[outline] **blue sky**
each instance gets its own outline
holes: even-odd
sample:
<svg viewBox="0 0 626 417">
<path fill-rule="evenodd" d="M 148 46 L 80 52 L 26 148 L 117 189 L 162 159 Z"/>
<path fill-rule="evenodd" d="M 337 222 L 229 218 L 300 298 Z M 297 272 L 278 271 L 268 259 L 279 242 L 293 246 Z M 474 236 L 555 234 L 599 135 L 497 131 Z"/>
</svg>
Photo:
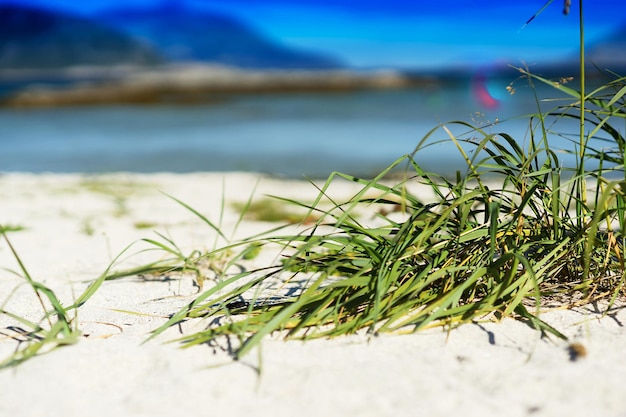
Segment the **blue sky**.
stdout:
<svg viewBox="0 0 626 417">
<path fill-rule="evenodd" d="M 530 24 L 522 29 L 525 22 L 544 5 L 545 0 L 484 0 L 480 1 L 464 0 L 298 0 L 185 0 L 189 5 L 230 14 L 243 20 L 264 34 L 287 45 L 331 54 L 356 67 L 427 68 L 431 67 L 471 65 L 478 66 L 543 62 L 574 55 L 577 49 L 578 35 L 578 1 L 573 0 L 570 15 L 563 16 L 563 0 L 556 0 Z M 626 25 L 626 2 L 622 0 L 587 0 L 585 7 L 586 36 L 589 43 L 609 34 L 621 25 Z M 0 0 L 4 2 L 35 4 L 89 14 L 117 6 L 139 6 L 159 3 L 159 0 L 90 0 L 84 2 L 73 0 Z"/>
</svg>

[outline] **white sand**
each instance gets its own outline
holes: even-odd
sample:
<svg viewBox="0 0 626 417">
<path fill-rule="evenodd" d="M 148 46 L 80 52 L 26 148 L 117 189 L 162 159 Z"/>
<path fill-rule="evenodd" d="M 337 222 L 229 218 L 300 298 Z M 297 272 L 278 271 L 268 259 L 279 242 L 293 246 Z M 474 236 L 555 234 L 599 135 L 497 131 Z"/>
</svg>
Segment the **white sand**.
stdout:
<svg viewBox="0 0 626 417">
<path fill-rule="evenodd" d="M 167 281 L 145 281 L 134 277 L 105 283 L 95 296 L 79 310 L 78 323 L 85 335 L 78 343 L 32 359 L 17 368 L 0 371 L 0 416 L 329 416 L 577 416 L 626 416 L 624 347 L 626 343 L 626 314 L 620 309 L 601 319 L 594 305 L 571 311 L 551 311 L 541 317 L 587 348 L 587 357 L 571 362 L 564 342 L 545 338 L 522 323 L 511 320 L 465 326 L 447 334 L 438 329 L 410 335 L 370 338 L 359 336 L 303 343 L 269 338 L 261 346 L 262 370 L 260 378 L 254 370 L 259 356 L 255 352 L 234 364 L 223 351 L 204 346 L 183 350 L 176 343 L 164 343 L 179 335 L 176 328 L 143 345 L 146 335 L 165 321 L 165 317 L 193 299 L 196 291 L 190 278 Z M 306 182 L 282 181 L 249 174 L 123 175 L 95 178 L 66 175 L 9 175 L 0 176 L 0 224 L 27 228 L 8 235 L 32 276 L 53 289 L 67 306 L 85 289 L 84 280 L 94 280 L 127 245 L 142 238 L 157 238 L 150 229 L 137 229 L 136 222 L 155 223 L 153 229 L 169 236 L 185 250 L 211 248 L 216 234 L 195 216 L 159 192 L 167 192 L 192 206 L 218 224 L 223 195 L 226 201 L 246 201 L 260 178 L 255 196 L 266 193 L 309 200 L 317 192 Z M 0 301 L 6 309 L 35 320 L 42 314 L 30 289 L 23 285 L 14 293 L 10 292 L 24 281 L 4 270 L 0 271 Z M 123 266 L 138 265 L 161 255 L 155 252 L 139 253 L 150 245 L 138 241 L 129 251 Z M 269 229 L 272 225 L 245 221 L 235 233 L 240 237 Z M 0 267 L 18 269 L 6 244 L 0 241 Z M 230 234 L 238 215 L 227 202 L 221 226 Z M 16 347 L 16 341 L 0 335 L 0 353 L 4 358 Z M 0 332 L 12 334 L 6 327 L 15 323 L 1 316 Z M 336 193 L 347 195 L 353 184 L 342 184 Z M 186 328 L 200 328 L 207 323 L 192 323 Z M 106 185 L 111 193 L 93 191 Z"/>
</svg>

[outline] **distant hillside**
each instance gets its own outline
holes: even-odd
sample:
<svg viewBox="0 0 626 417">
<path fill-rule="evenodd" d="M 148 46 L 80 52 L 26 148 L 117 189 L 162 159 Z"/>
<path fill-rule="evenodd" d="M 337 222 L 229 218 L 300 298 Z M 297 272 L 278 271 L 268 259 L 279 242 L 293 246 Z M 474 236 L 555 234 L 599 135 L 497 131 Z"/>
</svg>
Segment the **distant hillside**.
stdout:
<svg viewBox="0 0 626 417">
<path fill-rule="evenodd" d="M 125 32 L 149 42 L 170 61 L 195 61 L 215 63 L 243 68 L 316 69 L 337 68 L 341 66 L 338 61 L 324 55 L 297 51 L 277 44 L 258 33 L 243 23 L 230 17 L 204 11 L 188 9 L 176 2 L 167 2 L 157 7 L 149 9 L 127 9 L 110 11 L 99 16 L 102 21 Z"/>
<path fill-rule="evenodd" d="M 75 16 L 18 5 L 0 5 L 0 68 L 29 68 L 48 69 L 82 65 L 95 65 L 102 66 L 118 64 L 133 64 L 140 65 L 153 64 L 161 61 L 159 54 L 145 44 L 134 39 L 129 36 L 95 21 Z"/>
<path fill-rule="evenodd" d="M 626 22 L 619 29 L 604 39 L 594 44 L 590 45 L 587 49 L 587 57 L 589 61 L 601 66 L 616 67 L 623 69 L 626 69 Z"/>
</svg>

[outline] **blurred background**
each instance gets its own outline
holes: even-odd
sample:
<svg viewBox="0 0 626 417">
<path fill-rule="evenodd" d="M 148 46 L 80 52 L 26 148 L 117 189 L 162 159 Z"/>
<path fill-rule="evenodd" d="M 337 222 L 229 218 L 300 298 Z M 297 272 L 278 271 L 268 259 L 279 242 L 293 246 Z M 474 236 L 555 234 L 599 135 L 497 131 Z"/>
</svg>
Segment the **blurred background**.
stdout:
<svg viewBox="0 0 626 417">
<path fill-rule="evenodd" d="M 528 120 L 522 116 L 537 111 L 532 89 L 513 67 L 528 67 L 532 72 L 577 85 L 578 39 L 578 2 L 574 1 L 567 15 L 562 0 L 556 0 L 528 23 L 546 1 L 388 0 L 302 0 L 297 2 L 285 0 L 93 0 L 86 2 L 58 0 L 0 1 L 0 171 L 96 173 L 114 171 L 145 172 L 254 171 L 292 177 L 326 177 L 332 170 L 367 176 L 375 174 L 401 156 L 411 152 L 426 134 L 440 123 L 462 119 L 492 132 L 505 131 L 523 143 L 528 138 Z M 590 80 L 607 81 L 606 68 L 624 76 L 626 72 L 626 3 L 620 0 L 585 3 L 585 31 Z M 447 136 L 439 130 L 431 137 L 433 143 L 415 157 L 427 169 L 450 175 L 463 165 L 449 145 L 435 142 Z M 540 87 L 535 92 L 542 98 L 559 97 L 553 89 Z M 543 111 L 552 108 L 555 102 L 546 102 Z"/>
</svg>

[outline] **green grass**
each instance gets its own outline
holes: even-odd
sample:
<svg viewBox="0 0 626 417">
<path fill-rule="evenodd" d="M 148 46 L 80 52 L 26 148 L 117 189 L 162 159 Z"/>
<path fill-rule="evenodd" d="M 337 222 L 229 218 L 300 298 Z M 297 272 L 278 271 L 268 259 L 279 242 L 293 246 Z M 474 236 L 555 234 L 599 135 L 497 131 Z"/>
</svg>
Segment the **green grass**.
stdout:
<svg viewBox="0 0 626 417">
<path fill-rule="evenodd" d="M 123 178 L 109 177 L 87 177 L 80 183 L 80 187 L 91 192 L 103 195 L 111 199 L 115 207 L 114 214 L 115 217 L 122 217 L 128 214 L 128 197 L 147 190 L 150 188 L 150 184 L 143 183 Z"/>
<path fill-rule="evenodd" d="M 306 222 L 310 223 L 318 220 L 309 214 L 307 215 L 305 210 L 294 210 L 294 206 L 277 199 L 268 197 L 249 203 L 233 203 L 233 208 L 238 211 L 243 213 L 246 220 L 269 222 L 298 223 Z"/>
<path fill-rule="evenodd" d="M 20 336 L 17 340 L 17 346 L 14 352 L 6 358 L 0 360 L 0 369 L 16 366 L 36 356 L 63 346 L 74 344 L 80 339 L 81 332 L 74 320 L 73 316 L 97 291 L 108 276 L 110 269 L 117 260 L 117 257 L 106 270 L 85 289 L 70 306 L 64 307 L 53 290 L 31 276 L 5 232 L 5 228 L 0 226 L 0 236 L 4 241 L 17 262 L 18 271 L 5 270 L 24 279 L 25 283 L 33 290 L 33 296 L 41 307 L 41 318 L 36 322 L 25 318 L 17 312 L 10 311 L 5 308 L 12 295 L 10 293 L 0 306 L 0 314 L 14 324 L 9 327 L 19 332 Z"/>
<path fill-rule="evenodd" d="M 26 227 L 21 225 L 13 224 L 8 224 L 6 225 L 0 225 L 0 233 L 18 232 L 21 231 L 26 230 Z"/>
<path fill-rule="evenodd" d="M 146 221 L 137 221 L 133 223 L 134 228 L 137 229 L 141 230 L 142 229 L 152 229 L 158 226 L 157 223 Z"/>
</svg>

